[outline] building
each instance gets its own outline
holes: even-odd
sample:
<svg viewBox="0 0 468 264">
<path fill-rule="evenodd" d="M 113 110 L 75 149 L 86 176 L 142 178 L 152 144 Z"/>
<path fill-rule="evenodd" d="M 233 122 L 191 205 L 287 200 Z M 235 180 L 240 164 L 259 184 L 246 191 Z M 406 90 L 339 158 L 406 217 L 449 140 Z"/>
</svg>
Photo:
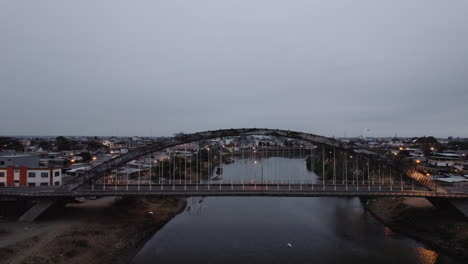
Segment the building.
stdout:
<svg viewBox="0 0 468 264">
<path fill-rule="evenodd" d="M 91 169 L 91 166 L 84 166 L 80 164 L 81 165 L 75 166 L 77 167 L 72 167 L 72 168 L 65 171 L 65 175 L 63 176 L 67 176 L 74 177 L 80 174 L 85 172 L 90 169 Z"/>
<path fill-rule="evenodd" d="M 439 167 L 452 167 L 457 166 L 462 164 L 462 156 L 458 154 L 448 153 L 437 153 L 433 156 L 431 156 L 427 158 L 428 164 L 432 166 Z"/>
<path fill-rule="evenodd" d="M 187 153 L 196 152 L 199 150 L 199 146 L 198 143 L 190 143 L 186 144 L 183 144 L 172 147 L 167 150 L 168 153 Z"/>
<path fill-rule="evenodd" d="M 14 154 L 16 155 L 0 155 L 0 187 L 35 186 L 57 186 L 62 184 L 62 169 L 59 167 L 51 167 L 42 165 L 40 159 L 39 155 Z"/>
</svg>

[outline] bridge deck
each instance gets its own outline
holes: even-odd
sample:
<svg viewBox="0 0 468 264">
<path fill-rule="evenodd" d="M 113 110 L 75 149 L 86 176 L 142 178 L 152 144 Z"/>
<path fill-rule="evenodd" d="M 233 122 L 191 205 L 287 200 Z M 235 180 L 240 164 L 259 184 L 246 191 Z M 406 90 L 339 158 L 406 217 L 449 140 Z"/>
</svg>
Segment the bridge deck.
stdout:
<svg viewBox="0 0 468 264">
<path fill-rule="evenodd" d="M 433 191 L 420 187 L 412 189 L 407 186 L 379 186 L 363 185 L 359 186 L 355 185 L 290 185 L 286 184 L 278 185 L 254 184 L 235 184 L 189 185 L 177 184 L 175 185 L 144 185 L 138 186 L 134 185 L 124 186 L 126 185 L 90 186 L 84 186 L 72 191 L 64 191 L 63 189 L 51 188 L 0 188 L 0 197 L 16 197 L 20 198 L 35 197 L 64 197 L 117 196 L 132 196 L 136 197 L 147 196 L 274 196 L 297 197 L 413 197 L 463 199 L 468 199 L 468 192 L 456 191 L 458 192 L 441 192 Z"/>
</svg>

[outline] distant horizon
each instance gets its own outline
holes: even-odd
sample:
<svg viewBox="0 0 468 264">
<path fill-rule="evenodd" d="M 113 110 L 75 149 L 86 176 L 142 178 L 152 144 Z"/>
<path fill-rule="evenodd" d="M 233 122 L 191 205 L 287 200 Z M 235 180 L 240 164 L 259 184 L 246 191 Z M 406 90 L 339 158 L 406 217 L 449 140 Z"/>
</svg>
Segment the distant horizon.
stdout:
<svg viewBox="0 0 468 264">
<path fill-rule="evenodd" d="M 113 134 L 92 134 L 88 133 L 80 134 L 70 134 L 66 133 L 60 134 L 25 134 L 21 135 L 7 134 L 2 134 L 0 130 L 0 137 L 56 137 L 60 136 L 71 137 L 137 137 L 170 137 L 178 133 L 184 133 L 186 134 L 214 130 L 223 129 L 242 128 L 240 127 L 221 127 L 217 129 L 210 129 L 191 131 L 182 131 L 178 130 L 173 132 L 166 133 L 158 135 L 157 133 L 148 132 L 144 133 L 130 134 L 121 134 L 117 133 Z M 387 135 L 376 135 L 372 132 L 356 134 L 348 133 L 343 132 L 341 135 L 333 134 L 329 135 L 323 134 L 309 130 L 293 129 L 284 128 L 264 127 L 241 127 L 244 128 L 260 128 L 277 129 L 294 131 L 308 133 L 322 136 L 332 138 L 332 137 L 339 138 L 354 138 L 362 136 L 367 137 L 381 138 L 386 137 L 391 138 L 395 137 L 395 133 L 398 138 L 426 137 L 432 136 L 436 138 L 446 138 L 450 137 L 457 138 L 468 138 L 468 134 L 462 135 L 441 135 L 418 133 L 410 135 L 409 134 L 394 132 Z"/>
<path fill-rule="evenodd" d="M 207 130 L 200 130 L 202 131 L 185 132 L 183 131 L 175 132 L 169 135 L 137 135 L 139 134 L 131 135 L 68 135 L 64 134 L 48 135 L 0 135 L 0 137 L 57 137 L 61 136 L 68 137 L 90 137 L 88 138 L 97 137 L 141 137 L 148 138 L 169 137 L 173 137 L 175 134 L 180 133 L 188 134 L 209 131 Z M 330 138 L 345 138 L 349 139 L 362 137 L 367 138 L 394 138 L 396 134 L 392 135 L 385 135 L 381 136 L 375 135 L 358 135 L 336 136 L 321 135 L 319 134 L 307 131 L 296 130 L 288 129 L 284 129 L 287 130 L 299 132 L 309 133 Z M 405 136 L 397 134 L 397 138 L 433 137 L 440 139 L 448 139 L 449 137 L 456 138 L 462 138 L 460 139 L 468 138 L 468 136 L 451 136 L 453 135 L 446 136 L 424 135 L 419 135 Z M 230 128 L 219 128 L 222 129 L 232 129 Z M 275 129 L 274 127 L 269 129 Z M 216 128 L 211 130 L 217 130 Z"/>
</svg>

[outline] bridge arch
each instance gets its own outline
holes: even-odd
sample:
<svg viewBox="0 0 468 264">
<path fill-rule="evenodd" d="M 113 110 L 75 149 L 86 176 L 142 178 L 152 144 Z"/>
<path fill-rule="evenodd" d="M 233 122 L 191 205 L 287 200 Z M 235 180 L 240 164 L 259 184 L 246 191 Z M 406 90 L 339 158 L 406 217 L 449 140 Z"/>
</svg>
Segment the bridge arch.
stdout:
<svg viewBox="0 0 468 264">
<path fill-rule="evenodd" d="M 172 137 L 159 139 L 155 141 L 150 145 L 139 147 L 103 163 L 89 170 L 84 174 L 74 179 L 62 187 L 69 190 L 73 190 L 86 183 L 97 179 L 106 173 L 124 165 L 131 161 L 151 153 L 157 152 L 172 147 L 183 144 L 218 138 L 229 137 L 233 137 L 247 135 L 257 135 L 279 137 L 300 140 L 311 143 L 315 145 L 325 145 L 352 153 L 356 152 L 353 146 L 341 141 L 335 139 L 313 134 L 295 131 L 263 128 L 241 128 L 239 129 L 224 129 L 186 134 L 179 135 Z M 370 153 L 359 153 L 359 155 L 374 159 L 380 160 L 393 167 L 396 167 L 391 160 L 381 155 L 374 154 Z M 408 170 L 399 170 L 410 178 L 414 178 Z"/>
</svg>

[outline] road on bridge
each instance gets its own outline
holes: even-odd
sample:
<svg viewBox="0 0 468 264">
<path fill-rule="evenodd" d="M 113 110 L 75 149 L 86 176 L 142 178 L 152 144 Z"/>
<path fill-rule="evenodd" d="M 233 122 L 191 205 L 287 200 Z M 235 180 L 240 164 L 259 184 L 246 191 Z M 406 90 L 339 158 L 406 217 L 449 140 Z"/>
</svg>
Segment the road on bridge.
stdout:
<svg viewBox="0 0 468 264">
<path fill-rule="evenodd" d="M 49 187 L 41 188 L 30 188 L 6 187 L 0 188 L 0 197 L 74 197 L 97 196 L 253 196 L 257 195 L 266 196 L 304 196 L 363 197 L 383 196 L 406 197 L 426 197 L 457 198 L 468 199 L 468 190 L 464 192 L 459 191 L 455 192 L 444 193 L 428 190 L 422 187 L 403 185 L 404 186 L 376 185 L 345 185 L 341 184 L 337 185 L 307 184 L 277 184 L 273 185 L 263 184 L 192 184 L 160 185 L 156 184 L 154 185 L 94 185 L 86 185 L 72 191 Z"/>
</svg>

